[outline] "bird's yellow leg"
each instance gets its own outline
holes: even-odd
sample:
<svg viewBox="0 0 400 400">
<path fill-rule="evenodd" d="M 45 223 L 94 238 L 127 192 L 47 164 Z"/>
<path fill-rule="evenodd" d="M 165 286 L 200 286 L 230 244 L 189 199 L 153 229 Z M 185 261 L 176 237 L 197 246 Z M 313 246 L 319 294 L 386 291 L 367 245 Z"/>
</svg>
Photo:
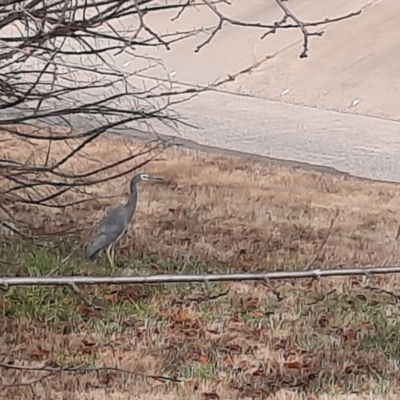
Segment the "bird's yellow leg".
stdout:
<svg viewBox="0 0 400 400">
<path fill-rule="evenodd" d="M 112 249 L 112 245 L 110 245 L 107 249 L 106 251 L 107 255 L 108 258 L 110 263 L 111 267 L 115 267 L 114 266 L 113 260 L 110 253 Z"/>
<path fill-rule="evenodd" d="M 113 245 L 111 250 L 112 260 L 113 266 L 115 266 L 115 246 Z"/>
</svg>

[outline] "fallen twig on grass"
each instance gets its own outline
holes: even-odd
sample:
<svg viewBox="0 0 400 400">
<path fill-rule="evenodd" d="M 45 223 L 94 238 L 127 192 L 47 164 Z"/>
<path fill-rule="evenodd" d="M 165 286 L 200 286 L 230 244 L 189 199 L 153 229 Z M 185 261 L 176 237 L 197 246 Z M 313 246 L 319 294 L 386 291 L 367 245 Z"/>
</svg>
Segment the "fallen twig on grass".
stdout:
<svg viewBox="0 0 400 400">
<path fill-rule="evenodd" d="M 333 294 L 336 293 L 336 289 L 334 289 L 316 299 L 311 302 L 310 302 L 305 305 L 310 306 L 315 305 L 323 301 L 328 297 Z"/>
<path fill-rule="evenodd" d="M 228 294 L 230 290 L 229 289 L 227 290 L 216 294 L 210 295 L 204 295 L 197 297 L 189 297 L 185 299 L 176 299 L 172 301 L 172 305 L 177 304 L 183 304 L 185 301 L 188 302 L 202 303 L 204 302 L 216 300 L 227 295 L 229 295 Z"/>
<path fill-rule="evenodd" d="M 103 310 L 104 308 L 100 306 L 93 303 L 88 299 L 84 295 L 79 289 L 75 283 L 72 283 L 71 286 L 72 290 L 83 300 L 85 304 L 92 308 L 96 310 Z"/>
<path fill-rule="evenodd" d="M 110 372 L 132 375 L 146 379 L 152 379 L 162 383 L 167 382 L 174 382 L 178 383 L 183 381 L 181 379 L 158 375 L 149 375 L 136 372 L 115 367 L 78 366 L 69 366 L 65 367 L 59 366 L 54 367 L 52 366 L 42 366 L 42 367 L 18 365 L 0 362 L 0 368 L 29 372 L 46 372 L 47 374 L 41 377 L 28 382 L 18 382 L 6 385 L 2 385 L 2 388 L 10 388 L 20 386 L 25 386 L 30 387 L 32 391 L 33 389 L 32 385 L 58 373 L 75 373 L 80 375 L 89 373 Z"/>
</svg>

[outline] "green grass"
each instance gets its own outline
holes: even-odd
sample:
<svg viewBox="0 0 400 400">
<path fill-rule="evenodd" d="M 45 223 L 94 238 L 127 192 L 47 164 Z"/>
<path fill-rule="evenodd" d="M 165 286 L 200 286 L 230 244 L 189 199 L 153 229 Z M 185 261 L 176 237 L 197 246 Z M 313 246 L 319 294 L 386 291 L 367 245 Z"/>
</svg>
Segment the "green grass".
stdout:
<svg viewBox="0 0 400 400">
<path fill-rule="evenodd" d="M 241 391 L 250 389 L 273 393 L 283 387 L 301 393 L 328 394 L 372 391 L 377 394 L 384 394 L 400 387 L 398 371 L 400 364 L 400 313 L 395 296 L 368 289 L 359 281 L 343 279 L 337 287 L 318 282 L 310 289 L 309 281 L 287 282 L 273 282 L 274 293 L 260 283 L 245 283 L 241 292 L 235 284 L 213 284 L 207 289 L 201 284 L 142 285 L 80 288 L 91 303 L 101 306 L 102 310 L 93 310 L 69 287 L 13 287 L 6 292 L 0 292 L 2 344 L 15 349 L 16 358 L 30 360 L 31 349 L 22 350 L 18 347 L 28 331 L 47 346 L 47 352 L 41 357 L 59 365 L 95 365 L 106 362 L 99 356 L 108 350 L 108 346 L 135 351 L 142 357 L 149 355 L 156 360 L 155 373 L 202 382 L 224 382 L 225 386 Z M 85 262 L 78 250 L 68 258 L 68 247 L 66 243 L 48 249 L 19 242 L 3 243 L 0 267 L 1 275 L 39 276 L 48 274 L 59 275 L 119 275 L 128 267 L 131 273 L 197 273 L 228 269 L 228 267 L 194 261 L 190 262 L 151 258 L 145 259 L 119 257 L 120 267 L 110 268 L 105 256 L 94 262 Z M 95 338 L 96 351 L 86 348 L 78 351 L 69 341 L 70 336 Z"/>
</svg>

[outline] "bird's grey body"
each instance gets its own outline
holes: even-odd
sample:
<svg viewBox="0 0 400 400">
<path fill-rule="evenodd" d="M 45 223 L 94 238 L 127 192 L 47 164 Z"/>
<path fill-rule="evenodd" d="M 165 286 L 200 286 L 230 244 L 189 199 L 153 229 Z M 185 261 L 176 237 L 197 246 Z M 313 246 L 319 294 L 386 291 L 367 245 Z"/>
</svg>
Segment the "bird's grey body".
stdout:
<svg viewBox="0 0 400 400">
<path fill-rule="evenodd" d="M 112 265 L 114 264 L 109 252 L 114 250 L 114 247 L 127 231 L 130 222 L 135 211 L 138 197 L 137 187 L 137 183 L 143 180 L 155 179 L 156 180 L 162 180 L 159 178 L 155 178 L 151 177 L 147 174 L 138 174 L 133 177 L 130 183 L 130 195 L 126 204 L 118 206 L 109 212 L 107 216 L 101 221 L 93 237 L 86 249 L 85 254 L 86 259 L 93 260 L 103 249 L 107 249 L 107 254 Z"/>
<path fill-rule="evenodd" d="M 101 250 L 108 247 L 112 243 L 116 244 L 126 232 L 130 220 L 129 211 L 125 205 L 121 205 L 114 209 L 101 221 L 99 226 L 95 233 L 91 243 L 89 245 L 86 250 L 86 258 L 92 260 L 96 257 Z"/>
</svg>

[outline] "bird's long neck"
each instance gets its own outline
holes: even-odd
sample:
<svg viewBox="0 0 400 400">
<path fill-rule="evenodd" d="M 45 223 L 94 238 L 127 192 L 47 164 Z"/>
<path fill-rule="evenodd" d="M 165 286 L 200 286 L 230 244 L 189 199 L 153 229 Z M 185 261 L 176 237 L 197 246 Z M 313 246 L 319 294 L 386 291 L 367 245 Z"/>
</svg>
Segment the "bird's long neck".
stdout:
<svg viewBox="0 0 400 400">
<path fill-rule="evenodd" d="M 136 184 L 132 184 L 130 190 L 131 190 L 130 195 L 126 204 L 126 208 L 129 210 L 131 217 L 134 212 L 135 211 L 138 197 L 138 193 Z"/>
</svg>

